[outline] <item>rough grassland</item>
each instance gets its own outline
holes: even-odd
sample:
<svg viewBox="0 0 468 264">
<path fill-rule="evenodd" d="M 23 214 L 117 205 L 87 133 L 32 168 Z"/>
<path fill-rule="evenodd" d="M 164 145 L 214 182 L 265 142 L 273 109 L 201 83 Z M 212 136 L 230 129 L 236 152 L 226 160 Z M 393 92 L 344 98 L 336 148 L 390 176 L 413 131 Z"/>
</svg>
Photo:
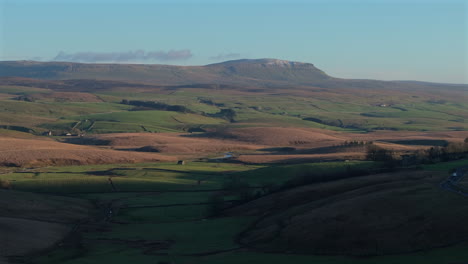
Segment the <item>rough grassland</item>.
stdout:
<svg viewBox="0 0 468 264">
<path fill-rule="evenodd" d="M 9 190 L 0 190 L 0 253 L 0 257 L 5 256 L 19 256 L 29 254 L 49 248 L 61 240 L 72 228 L 76 222 L 89 217 L 94 209 L 89 201 L 80 199 L 55 196 L 34 194 Z"/>
<path fill-rule="evenodd" d="M 358 263 L 428 263 L 432 264 L 449 263 L 467 259 L 465 243 L 438 249 L 432 247 L 456 239 L 467 231 L 462 224 L 465 220 L 466 204 L 463 197 L 438 189 L 438 183 L 447 175 L 446 171 L 384 174 L 315 184 L 269 195 L 228 210 L 225 214 L 214 218 L 210 217 L 210 200 L 213 195 L 221 195 L 225 202 L 238 200 L 240 196 L 228 188 L 230 180 L 237 179 L 250 185 L 253 190 L 261 190 L 262 186 L 286 182 L 297 176 L 310 173 L 346 171 L 348 167 L 371 168 L 376 165 L 370 162 L 335 162 L 266 167 L 224 163 L 189 162 L 183 166 L 174 163 L 114 164 L 39 168 L 0 175 L 0 180 L 10 180 L 16 189 L 24 188 L 33 192 L 56 192 L 62 190 L 62 194 L 88 200 L 97 205 L 103 205 L 105 215 L 111 207 L 114 215 L 109 220 L 83 225 L 81 238 L 47 253 L 31 259 L 32 263 L 127 263 L 131 261 L 142 263 L 174 262 L 179 263 L 282 263 L 286 262 L 327 264 Z M 313 251 L 324 254 L 324 249 L 320 245 L 330 245 L 326 250 L 353 250 L 359 254 L 376 253 L 360 250 L 365 240 L 374 246 L 368 248 L 383 254 L 389 249 L 407 252 L 419 247 L 427 247 L 427 251 L 369 257 L 322 256 L 310 255 L 311 249 L 298 248 L 297 239 L 311 239 L 298 245 L 315 245 Z M 67 205 L 75 202 L 64 196 L 45 196 L 59 204 L 61 198 Z M 30 211 L 30 215 L 45 216 L 48 209 L 42 211 Z M 392 239 L 384 240 L 387 236 L 395 237 L 395 231 L 401 240 L 394 244 Z M 112 177 L 116 190 L 111 189 L 107 177 Z M 25 197 L 26 201 L 37 200 L 27 194 L 18 197 Z M 459 163 L 452 163 L 442 167 L 455 167 Z M 419 237 L 418 243 L 405 243 Z M 252 224 L 258 225 L 257 230 L 251 230 Z M 388 244 L 373 243 L 377 241 L 388 241 Z M 342 229 L 337 227 L 348 225 L 353 227 Z M 93 178 L 96 184 L 85 183 Z M 307 255 L 295 251 L 307 250 Z M 63 211 L 57 203 L 56 211 Z M 258 243 L 260 237 L 269 238 Z M 30 207 L 18 207 L 20 211 Z M 265 253 L 263 249 L 276 251 Z M 445 227 L 459 226 L 455 229 Z M 423 231 L 419 236 L 414 234 Z M 58 188 L 53 187 L 55 181 Z M 98 180 L 101 187 L 97 188 Z"/>
<path fill-rule="evenodd" d="M 175 158 L 163 156 L 158 154 L 129 152 L 122 152 L 110 150 L 97 149 L 89 146 L 81 146 L 56 142 L 48 140 L 44 140 L 24 139 L 0 137 L 0 164 L 11 166 L 33 166 L 77 164 L 116 163 L 120 162 L 124 163 L 150 161 L 164 161 L 175 160 Z"/>
<path fill-rule="evenodd" d="M 241 242 L 251 247 L 266 251 L 327 254 L 368 255 L 392 254 L 417 251 L 446 246 L 465 240 L 468 230 L 463 223 L 468 220 L 468 209 L 463 197 L 440 189 L 437 185 L 447 174 L 425 173 L 414 171 L 410 172 L 363 177 L 305 186 L 264 197 L 230 211 L 232 215 L 264 215 L 258 222 L 244 233 Z M 457 226 L 453 229 L 446 227 L 450 226 Z"/>
</svg>

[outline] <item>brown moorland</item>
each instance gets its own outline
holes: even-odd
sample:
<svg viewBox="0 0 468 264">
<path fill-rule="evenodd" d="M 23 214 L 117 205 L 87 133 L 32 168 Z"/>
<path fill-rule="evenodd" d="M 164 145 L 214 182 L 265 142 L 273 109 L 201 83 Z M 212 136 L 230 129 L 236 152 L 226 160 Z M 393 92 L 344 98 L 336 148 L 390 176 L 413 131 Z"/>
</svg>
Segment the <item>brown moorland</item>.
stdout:
<svg viewBox="0 0 468 264">
<path fill-rule="evenodd" d="M 274 146 L 311 146 L 315 147 L 328 146 L 335 144 L 340 144 L 346 141 L 386 141 L 409 140 L 446 140 L 450 142 L 461 142 L 468 136 L 466 131 L 421 132 L 415 131 L 378 131 L 366 133 L 353 133 L 325 130 L 326 129 L 309 128 L 273 127 L 250 127 L 248 128 L 230 128 L 218 131 L 207 135 L 216 138 L 224 138 L 263 145 Z"/>
<path fill-rule="evenodd" d="M 52 140 L 32 139 L 11 138 L 7 137 L 0 137 L 0 164 L 11 166 L 36 166 L 59 165 L 77 165 L 92 164 L 115 163 L 127 163 L 157 161 L 175 161 L 176 157 L 164 156 L 159 154 L 147 153 L 129 152 L 101 149 L 89 146 L 82 146 L 57 142 Z"/>
<path fill-rule="evenodd" d="M 206 133 L 195 134 L 173 133 L 132 133 L 104 134 L 88 136 L 84 140 L 75 138 L 67 139 L 68 141 L 80 144 L 99 145 L 118 150 L 134 150 L 165 153 L 166 154 L 187 155 L 188 158 L 200 158 L 226 152 L 237 152 L 236 160 L 247 163 L 293 163 L 311 161 L 365 159 L 365 146 L 347 147 L 341 147 L 346 142 L 357 141 L 368 142 L 372 141 L 377 145 L 401 153 L 431 148 L 431 142 L 462 142 L 466 136 L 464 131 L 433 132 L 380 131 L 363 134 L 332 131 L 312 128 L 257 127 L 250 128 L 228 128 Z"/>
<path fill-rule="evenodd" d="M 201 153 L 216 153 L 243 150 L 253 150 L 261 148 L 266 146 L 251 143 L 219 139 L 204 137 L 192 137 L 191 134 L 173 133 L 121 133 L 117 134 L 104 134 L 93 136 L 87 138 L 92 145 L 93 141 L 98 143 L 103 142 L 107 145 L 115 149 L 129 149 L 131 150 L 149 146 L 153 147 L 161 153 L 186 154 Z"/>
</svg>

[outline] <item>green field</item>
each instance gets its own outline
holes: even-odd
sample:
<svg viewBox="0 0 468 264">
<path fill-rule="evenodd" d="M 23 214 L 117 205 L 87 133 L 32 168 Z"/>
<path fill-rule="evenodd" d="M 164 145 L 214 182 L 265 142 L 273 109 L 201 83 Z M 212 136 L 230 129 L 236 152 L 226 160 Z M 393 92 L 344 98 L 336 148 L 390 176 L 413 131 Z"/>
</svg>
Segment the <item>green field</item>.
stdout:
<svg viewBox="0 0 468 264">
<path fill-rule="evenodd" d="M 385 264 L 404 263 L 456 263 L 468 260 L 468 244 L 460 243 L 442 248 L 414 253 L 366 257 L 303 255 L 286 251 L 267 252 L 240 244 L 240 234 L 259 219 L 258 215 L 239 216 L 220 213 L 219 205 L 227 207 L 267 195 L 302 184 L 331 183 L 343 184 L 342 190 L 352 193 L 357 190 L 347 188 L 360 186 L 359 179 L 348 183 L 346 179 L 333 178 L 335 174 L 345 174 L 354 171 L 377 171 L 381 164 L 365 161 L 310 163 L 291 165 L 248 165 L 231 163 L 189 162 L 183 166 L 170 163 L 117 164 L 29 168 L 2 168 L 0 179 L 14 190 L 44 195 L 79 198 L 93 204 L 97 212 L 60 246 L 25 258 L 27 263 L 184 263 L 311 263 L 322 264 L 381 263 Z M 55 100 L 46 98 L 30 101 L 19 101 L 14 97 L 51 93 L 50 89 L 23 86 L 0 85 L 0 135 L 27 138 L 49 130 L 55 135 L 84 133 L 88 134 L 138 132 L 148 133 L 201 131 L 219 128 L 268 127 L 317 128 L 342 132 L 363 133 L 379 130 L 406 131 L 441 131 L 468 130 L 468 108 L 456 93 L 438 97 L 430 94 L 393 90 L 389 93 L 375 90 L 366 92 L 342 89 L 332 90 L 314 89 L 302 95 L 302 90 L 293 90 L 287 94 L 281 89 L 262 89 L 258 92 L 181 88 L 164 90 L 138 89 L 133 92 L 128 89 L 104 89 L 91 92 L 103 102 L 80 102 Z M 160 102 L 169 105 L 182 105 L 189 109 L 188 113 L 137 108 L 120 103 L 123 99 Z M 466 160 L 424 165 L 423 170 L 445 178 L 452 169 L 468 165 Z M 410 145 L 424 144 L 442 146 L 448 141 L 441 140 L 415 141 L 401 139 L 401 144 Z M 236 112 L 233 120 L 215 115 L 225 108 Z M 431 191 L 438 192 L 438 183 L 425 178 L 425 186 L 435 187 Z M 338 192 L 329 200 L 338 199 Z M 285 208 L 284 214 L 292 213 Z"/>
<path fill-rule="evenodd" d="M 260 1 L 244 11 L 239 4 L 196 5 L 194 1 L 181 1 L 176 5 L 155 1 L 122 5 L 124 1 L 103 1 L 90 9 L 81 5 L 42 5 L 33 13 L 28 5 L 5 0 L 5 31 L 0 36 L 10 37 L 0 63 L 0 264 L 252 264 L 468 264 L 468 84 L 459 62 L 467 56 L 449 57 L 453 70 L 442 59 L 456 51 L 431 52 L 446 42 L 454 49 L 465 44 L 455 40 L 455 22 L 465 10 L 465 32 L 467 9 L 431 3 L 414 16 L 415 4 L 399 13 L 401 3 L 389 5 L 388 1 L 363 1 L 356 6 L 316 3 L 318 7 L 304 16 L 310 3 L 291 4 L 287 1 Z M 264 56 L 275 56 L 275 45 L 284 41 L 283 59 L 251 57 L 249 45 L 262 42 Z M 245 35 L 233 42 L 245 42 L 242 47 L 220 45 L 235 33 Z M 307 46 L 310 51 L 304 62 L 283 60 L 294 52 L 296 58 Z M 146 40 L 158 40 L 129 50 L 118 50 Z M 338 14 L 349 21 L 344 25 L 329 19 Z M 64 18 L 69 10 L 82 15 L 83 19 Z M 384 76 L 386 80 L 354 79 L 358 76 Z M 59 48 L 56 57 L 41 53 Z M 413 59 L 421 68 L 408 71 Z M 335 70 L 327 74 L 319 63 Z M 252 15 L 264 20 L 250 24 Z M 425 40 L 426 46 L 416 45 L 415 39 Z M 393 45 L 385 39 L 389 38 L 401 40 Z M 449 18 L 424 17 L 430 13 Z M 322 60 L 312 61 L 316 50 Z M 15 37 L 30 38 L 15 44 Z M 334 56 L 325 56 L 327 50 L 335 50 Z M 93 46 L 107 40 L 111 45 Z M 404 23 L 415 17 L 417 23 Z M 163 38 L 167 32 L 176 38 Z M 209 63 L 197 66 L 190 62 Z M 381 31 L 372 30 L 382 24 Z M 436 27 L 427 27 L 430 20 Z"/>
<path fill-rule="evenodd" d="M 436 100 L 430 95 L 421 95 L 416 92 L 409 94 L 393 90 L 391 95 L 374 91 L 371 95 L 360 92 L 355 94 L 344 90 L 333 92 L 328 91 L 311 93 L 315 96 L 302 96 L 280 93 L 268 93 L 245 95 L 233 94 L 228 91 L 177 89 L 170 93 L 158 90 L 152 91 L 133 92 L 114 90 L 96 91 L 95 95 L 104 102 L 72 102 L 40 101 L 28 102 L 11 99 L 19 94 L 24 95 L 50 92 L 51 90 L 40 88 L 18 86 L 0 85 L 0 103 L 0 115 L 3 125 L 19 125 L 39 131 L 52 130 L 58 133 L 84 131 L 88 133 L 137 132 L 169 132 L 186 131 L 191 128 L 226 126 L 283 126 L 323 128 L 332 130 L 357 132 L 387 129 L 395 130 L 418 131 L 467 130 L 468 109 L 455 94 L 448 99 Z M 122 99 L 130 100 L 155 101 L 173 105 L 183 105 L 195 113 L 193 114 L 151 110 L 147 111 L 129 111 L 134 107 L 120 103 Z M 226 120 L 206 116 L 227 108 L 236 111 L 235 123 L 230 124 Z M 89 120 L 90 124 L 75 126 L 77 121 Z"/>
<path fill-rule="evenodd" d="M 408 254 L 361 258 L 338 256 L 321 256 L 280 253 L 266 253 L 245 248 L 237 242 L 237 236 L 251 223 L 255 221 L 256 217 L 219 216 L 210 218 L 211 198 L 215 194 L 221 195 L 225 202 L 235 201 L 241 198 L 225 184 L 234 178 L 254 188 L 270 184 L 280 184 L 299 175 L 344 171 L 350 167 L 369 169 L 376 165 L 369 162 L 346 162 L 316 163 L 268 167 L 218 163 L 190 162 L 183 166 L 169 163 L 121 164 L 57 167 L 31 169 L 26 171 L 18 171 L 0 175 L 0 180 L 11 182 L 13 189 L 26 191 L 61 195 L 88 200 L 97 205 L 110 205 L 114 213 L 110 219 L 97 221 L 84 227 L 80 237 L 80 248 L 73 245 L 58 247 L 44 254 L 28 257 L 29 263 L 126 263 L 130 262 L 147 263 L 313 263 L 321 264 L 382 263 L 453 263 L 468 259 L 468 244 L 460 244 L 444 248 Z M 465 160 L 453 162 L 429 165 L 425 169 L 444 171 L 467 164 Z M 112 175 L 112 180 L 117 189 L 113 189 L 108 182 L 108 175 Z M 107 212 L 104 206 L 103 213 Z"/>
</svg>

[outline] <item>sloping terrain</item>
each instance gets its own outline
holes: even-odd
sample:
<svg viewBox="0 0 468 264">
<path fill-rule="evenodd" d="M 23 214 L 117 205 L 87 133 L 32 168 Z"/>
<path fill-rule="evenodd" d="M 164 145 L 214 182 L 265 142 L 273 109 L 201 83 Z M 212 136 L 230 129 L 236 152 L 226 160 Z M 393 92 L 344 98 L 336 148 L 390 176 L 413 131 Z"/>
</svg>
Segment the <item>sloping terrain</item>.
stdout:
<svg viewBox="0 0 468 264">
<path fill-rule="evenodd" d="M 190 137 L 190 134 L 170 133 L 121 133 L 117 134 L 105 134 L 87 137 L 86 140 L 91 145 L 94 143 L 110 146 L 115 149 L 138 149 L 144 147 L 151 146 L 156 151 L 163 153 L 174 153 L 178 154 L 197 153 L 215 153 L 239 150 L 252 150 L 265 147 L 261 145 L 250 144 L 243 142 L 239 142 L 232 140 L 226 140 L 207 138 Z M 78 139 L 75 143 L 79 143 Z"/>
<path fill-rule="evenodd" d="M 302 145 L 319 147 L 325 145 L 329 145 L 341 143 L 347 139 L 338 132 L 328 131 L 320 129 L 291 128 L 271 127 L 252 127 L 250 128 L 237 128 L 221 130 L 209 135 L 211 136 L 221 138 L 234 139 L 240 141 L 272 146 L 300 146 Z"/>
<path fill-rule="evenodd" d="M 283 83 L 288 81 L 301 82 L 310 82 L 311 78 L 327 79 L 327 75 L 310 64 L 269 59 L 261 59 L 257 60 L 242 60 L 203 66 L 146 65 L 130 64 L 87 64 L 63 62 L 42 62 L 22 61 L 0 62 L 0 77 L 11 76 L 44 79 L 90 79 L 113 80 L 130 80 L 144 82 L 155 82 L 159 84 L 170 85 L 203 84 L 207 83 L 220 84 L 243 84 L 255 82 L 257 85 L 263 82 L 276 81 Z"/>
<path fill-rule="evenodd" d="M 176 160 L 176 158 L 156 154 L 118 151 L 99 149 L 87 146 L 80 146 L 71 144 L 61 143 L 49 140 L 35 139 L 27 139 L 0 137 L 0 163 L 4 166 L 34 166 L 57 165 L 69 165 L 115 163 L 128 163 L 150 161 L 169 161 Z"/>
<path fill-rule="evenodd" d="M 177 132 L 197 130 L 213 127 L 257 127 L 261 126 L 322 128 L 330 130 L 359 132 L 384 130 L 439 131 L 467 131 L 468 109 L 466 105 L 468 86 L 415 82 L 340 79 L 329 76 L 312 64 L 271 59 L 255 59 L 251 60 L 239 60 L 201 66 L 140 65 L 134 64 L 86 64 L 62 62 L 38 62 L 24 61 L 0 62 L 0 126 L 22 126 L 25 131 L 32 129 L 38 133 L 52 130 L 56 135 L 76 130 L 74 126 L 83 119 L 90 120 L 89 126 L 81 127 L 91 133 L 137 132 L 151 131 L 156 132 Z M 132 100 L 167 104 L 184 110 L 177 113 L 148 112 L 149 108 L 124 103 Z M 228 117 L 222 115 L 228 108 L 232 115 Z M 180 115 L 187 117 L 180 119 Z"/>
<path fill-rule="evenodd" d="M 161 85 L 232 84 L 251 87 L 256 86 L 265 87 L 269 86 L 304 85 L 325 88 L 346 88 L 379 89 L 439 89 L 443 88 L 467 90 L 467 85 L 452 85 L 417 82 L 389 82 L 370 80 L 351 80 L 332 78 L 317 68 L 313 64 L 272 59 L 244 59 L 200 66 L 145 65 L 141 64 L 91 64 L 64 62 L 5 61 L 0 62 L 0 77 L 11 77 L 11 76 L 42 79 L 48 80 L 87 79 L 146 82 Z"/>
<path fill-rule="evenodd" d="M 425 132 L 375 132 L 363 134 L 329 131 L 322 129 L 269 127 L 251 127 L 249 128 L 237 128 L 221 129 L 214 132 L 200 133 L 120 133 L 91 135 L 80 138 L 63 138 L 65 142 L 82 145 L 109 147 L 116 150 L 127 150 L 145 152 L 157 152 L 165 154 L 196 158 L 222 156 L 227 152 L 234 152 L 236 156 L 231 159 L 246 163 L 291 163 L 338 160 L 358 160 L 365 159 L 366 144 L 372 141 L 376 145 L 395 151 L 396 156 L 413 151 L 427 149 L 434 146 L 443 146 L 451 142 L 462 142 L 466 136 L 465 132 L 458 131 L 433 133 Z M 355 145 L 346 145 L 346 142 L 360 142 Z"/>
<path fill-rule="evenodd" d="M 53 92 L 51 93 L 38 93 L 26 96 L 22 96 L 18 97 L 19 100 L 38 101 L 62 102 L 102 102 L 104 101 L 95 95 L 89 93 L 75 92 Z"/>
<path fill-rule="evenodd" d="M 89 217 L 94 211 L 92 204 L 85 200 L 65 197 L 14 191 L 10 190 L 0 190 L 0 249 L 0 257 L 17 256 L 21 256 L 37 252 L 51 247 L 65 237 L 72 229 L 74 224 L 79 221 Z"/>
<path fill-rule="evenodd" d="M 404 263 L 389 255 L 428 251 L 416 258 L 442 263 L 457 259 L 458 255 L 450 255 L 450 260 L 431 251 L 438 247 L 466 256 L 466 244 L 458 243 L 468 238 L 468 208 L 465 197 L 439 189 L 439 184 L 453 165 L 442 164 L 441 172 L 411 171 L 356 177 L 355 172 L 367 174 L 382 170 L 380 162 L 364 161 L 369 142 L 393 151 L 396 159 L 403 154 L 465 140 L 468 128 L 468 85 L 458 85 L 411 82 L 339 79 L 330 76 L 311 64 L 270 59 L 232 61 L 202 66 L 142 65 L 130 64 L 90 64 L 59 62 L 0 62 L 0 189 L 0 208 L 0 264 L 3 256 L 26 255 L 53 247 L 47 254 L 31 257 L 31 263 L 225 263 L 257 263 L 260 258 L 270 263 L 371 263 Z M 95 212 L 92 205 L 105 205 L 95 222 L 79 226 L 81 221 Z M 75 226 L 80 238 L 68 245 L 57 244 Z M 299 183 L 312 174 L 314 184 L 280 191 L 294 183 Z M 324 177 L 339 175 L 340 181 Z M 63 194 L 58 197 L 38 193 Z"/>
<path fill-rule="evenodd" d="M 464 224 L 468 219 L 468 208 L 464 197 L 444 191 L 438 187 L 438 183 L 445 175 L 429 172 L 419 172 L 415 171 L 362 177 L 304 186 L 273 194 L 227 211 L 228 215 L 249 215 L 262 216 L 257 222 L 240 235 L 239 241 L 246 246 L 265 251 L 349 255 L 371 255 L 392 254 L 417 251 L 446 246 L 465 240 L 468 234 L 468 227 Z"/>
</svg>

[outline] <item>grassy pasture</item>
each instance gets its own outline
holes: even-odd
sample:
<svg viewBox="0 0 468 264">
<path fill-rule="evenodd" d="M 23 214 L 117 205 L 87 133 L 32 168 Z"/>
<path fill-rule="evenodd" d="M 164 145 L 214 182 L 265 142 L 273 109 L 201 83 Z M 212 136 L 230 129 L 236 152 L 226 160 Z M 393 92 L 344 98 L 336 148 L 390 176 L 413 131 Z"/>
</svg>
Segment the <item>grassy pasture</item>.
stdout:
<svg viewBox="0 0 468 264">
<path fill-rule="evenodd" d="M 208 207 L 207 205 L 189 205 L 185 206 L 160 207 L 152 208 L 124 208 L 119 210 L 119 215 L 114 220 L 121 222 L 137 224 L 146 223 L 166 223 L 184 221 L 204 219 L 207 215 Z"/>
<path fill-rule="evenodd" d="M 454 169 L 459 167 L 468 166 L 468 160 L 464 159 L 460 160 L 447 162 L 443 162 L 434 164 L 426 165 L 423 166 L 425 170 L 438 171 L 444 171 L 448 172 Z"/>
<path fill-rule="evenodd" d="M 38 93 L 47 93 L 52 91 L 49 89 L 40 88 L 23 86 L 9 85 L 0 85 L 0 93 L 2 93 L 14 95 L 31 94 Z"/>
<path fill-rule="evenodd" d="M 85 119 L 98 121 L 90 132 L 97 133 L 124 132 L 142 132 L 146 131 L 161 132 L 181 131 L 188 127 L 202 125 L 214 127 L 221 126 L 287 126 L 320 128 L 341 131 L 358 132 L 385 129 L 416 131 L 467 130 L 468 108 L 456 98 L 436 100 L 434 96 L 426 95 L 409 96 L 408 94 L 395 91 L 391 95 L 374 92 L 367 94 L 342 90 L 334 92 L 326 91 L 300 91 L 304 96 L 297 96 L 298 90 L 292 90 L 292 94 L 277 93 L 264 91 L 259 93 L 219 90 L 181 88 L 170 91 L 158 89 L 134 92 L 122 91 L 99 91 L 95 94 L 105 102 L 74 102 L 70 103 L 42 101 L 32 102 L 25 102 L 1 99 L 0 114 L 17 115 L 19 119 L 29 116 L 53 119 L 39 122 L 44 129 L 70 129 L 69 123 Z M 197 114 L 186 114 L 162 111 L 128 111 L 133 107 L 119 103 L 122 99 L 135 100 L 152 100 L 174 105 L 183 105 L 195 112 L 214 114 L 224 108 L 232 109 L 237 112 L 236 123 L 229 124 L 221 119 L 207 117 Z M 0 86 L 0 92 L 6 93 L 30 94 L 51 92 L 47 89 L 28 87 Z M 203 100 L 210 100 L 217 105 L 203 103 Z M 304 120 L 310 118 L 319 122 Z M 31 122 L 23 122 L 31 127 Z"/>
<path fill-rule="evenodd" d="M 46 254 L 31 258 L 32 263 L 100 263 L 104 262 L 125 263 L 136 260 L 140 263 L 221 263 L 282 263 L 286 262 L 327 264 L 350 263 L 446 263 L 468 258 L 467 251 L 468 245 L 461 244 L 445 248 L 416 253 L 362 258 L 335 256 L 293 255 L 286 253 L 264 253 L 249 249 L 237 249 L 241 246 L 236 243 L 237 235 L 256 218 L 231 216 L 214 218 L 208 218 L 209 204 L 206 204 L 215 193 L 234 177 L 253 186 L 260 186 L 267 183 L 279 184 L 296 176 L 313 172 L 345 171 L 348 167 L 363 168 L 372 168 L 373 164 L 366 162 L 342 162 L 316 163 L 267 167 L 222 163 L 190 162 L 183 166 L 171 163 L 118 164 L 54 167 L 33 169 L 28 172 L 14 172 L 0 175 L 0 180 L 7 180 L 13 183 L 13 188 L 33 192 L 54 192 L 91 201 L 98 204 L 113 204 L 115 215 L 109 223 L 100 223 L 96 228 L 90 227 L 82 236 L 82 248 L 70 247 L 58 248 Z M 425 169 L 443 171 L 465 164 L 465 160 L 444 164 L 430 165 Z M 108 181 L 108 176 L 113 176 L 112 180 L 118 191 L 113 190 Z M 229 192 L 224 192 L 224 200 L 234 199 Z M 196 184 L 200 177 L 204 179 L 200 185 Z"/>
<path fill-rule="evenodd" d="M 111 232 L 91 234 L 87 234 L 85 238 L 100 238 L 115 239 L 115 238 L 132 240 L 141 239 L 151 240 L 157 237 L 163 240 L 173 240 L 178 242 L 172 247 L 165 252 L 172 254 L 190 254 L 230 249 L 239 247 L 234 241 L 235 235 L 242 230 L 244 226 L 254 219 L 251 218 L 218 218 L 207 220 L 198 220 L 187 222 L 162 223 L 155 226 L 151 224 L 122 225 L 113 227 Z"/>
<path fill-rule="evenodd" d="M 354 169 L 372 169 L 377 163 L 346 162 L 310 163 L 294 165 L 246 165 L 230 163 L 190 162 L 183 166 L 173 163 L 116 164 L 28 168 L 0 168 L 1 184 L 14 190 L 1 190 L 2 216 L 27 217 L 26 221 L 47 220 L 67 223 L 67 229 L 86 215 L 92 219 L 78 227 L 79 234 L 49 251 L 27 257 L 24 263 L 154 263 L 159 264 L 232 263 L 391 264 L 420 264 L 463 263 L 468 261 L 468 246 L 466 242 L 418 252 L 370 257 L 327 256 L 292 254 L 286 250 L 266 253 L 254 248 L 240 248 L 239 235 L 258 219 L 258 215 L 228 215 L 211 216 L 217 197 L 224 201 L 240 200 L 242 193 L 235 189 L 237 184 L 253 193 L 289 182 L 298 177 L 311 177 Z M 138 132 L 182 132 L 191 128 L 216 129 L 253 127 L 300 128 L 314 128 L 353 133 L 345 138 L 366 140 L 372 130 L 407 131 L 468 131 L 468 106 L 466 102 L 466 88 L 439 90 L 434 89 L 374 88 L 342 87 L 329 88 L 313 87 L 241 87 L 233 89 L 178 88 L 114 85 L 108 85 L 82 88 L 93 94 L 94 102 L 57 102 L 73 99 L 71 94 L 47 98 L 54 90 L 27 86 L 0 85 L 0 125 L 23 127 L 36 135 L 51 129 L 55 134 L 83 130 L 88 134 Z M 314 184 L 293 203 L 286 199 L 261 198 L 250 202 L 254 211 L 273 202 L 272 208 L 285 207 L 265 213 L 278 217 L 265 224 L 261 236 L 280 226 L 311 213 L 301 224 L 315 223 L 314 236 L 323 238 L 318 244 L 337 243 L 346 230 L 352 230 L 350 237 L 356 237 L 375 232 L 353 232 L 366 224 L 380 226 L 394 223 L 387 219 L 403 219 L 402 226 L 412 221 L 423 223 L 400 233 L 410 234 L 416 228 L 442 228 L 438 240 L 442 240 L 448 231 L 465 231 L 464 223 L 452 224 L 466 215 L 466 210 L 453 211 L 467 204 L 463 197 L 440 190 L 439 183 L 454 169 L 468 164 L 465 160 L 422 166 L 435 177 L 409 177 L 403 180 L 391 174 L 385 182 L 376 175 L 352 180 L 348 179 Z M 131 67 L 110 75 L 103 69 L 81 72 L 73 78 L 110 78 L 146 80 L 158 77 L 145 66 L 136 72 Z M 119 103 L 124 99 L 157 101 L 172 105 L 183 105 L 197 114 L 150 110 L 133 111 L 132 106 Z M 255 139 L 270 137 L 272 146 L 283 147 L 283 143 L 277 143 L 282 135 L 288 142 L 294 134 L 298 143 L 305 138 L 298 131 L 277 133 L 270 130 Z M 439 139 L 421 140 L 401 140 L 397 143 L 408 145 L 442 145 L 452 137 L 441 134 Z M 338 230 L 333 224 L 361 214 L 355 223 L 338 235 L 329 230 Z M 26 222 L 13 228 L 22 229 L 27 242 L 29 233 L 47 229 L 44 225 L 35 226 Z M 203 114 L 215 114 L 223 109 L 231 109 L 237 112 L 233 122 Z M 13 138 L 29 138 L 31 134 L 8 129 L 0 129 L 0 135 Z M 437 220 L 449 215 L 455 220 L 440 227 Z M 13 100 L 20 95 L 36 98 L 34 102 Z M 35 244 L 59 238 L 46 238 L 34 239 Z M 315 200 L 309 204 L 296 206 L 312 196 Z M 297 233 L 301 235 L 310 228 L 305 224 Z M 413 215 L 409 205 L 421 211 L 419 215 Z M 337 135 L 334 145 L 345 139 Z M 315 140 L 313 144 L 325 141 L 324 137 Z M 103 217 L 113 209 L 114 216 Z M 88 155 L 97 152 L 97 148 L 89 150 Z M 53 137 L 43 145 L 52 145 Z M 223 154 L 218 153 L 210 153 L 212 158 Z M 272 194 L 284 198 L 280 191 Z M 375 221 L 372 216 L 386 218 Z M 466 177 L 461 183 L 468 187 Z M 423 222 L 424 216 L 433 220 Z M 430 243 L 429 238 L 419 243 Z M 44 157 L 44 150 L 37 156 Z M 63 156 L 71 153 L 66 149 Z M 10 146 L 7 151 L 16 150 Z"/>
<path fill-rule="evenodd" d="M 312 174 L 317 175 L 323 173 L 344 172 L 349 168 L 356 168 L 369 169 L 375 165 L 371 162 L 355 161 L 349 162 L 333 162 L 315 163 L 292 165 L 286 165 L 266 167 L 239 173 L 236 174 L 242 179 L 255 186 L 261 186 L 269 183 L 280 184 L 292 179 L 292 178 L 303 175 Z"/>
</svg>

